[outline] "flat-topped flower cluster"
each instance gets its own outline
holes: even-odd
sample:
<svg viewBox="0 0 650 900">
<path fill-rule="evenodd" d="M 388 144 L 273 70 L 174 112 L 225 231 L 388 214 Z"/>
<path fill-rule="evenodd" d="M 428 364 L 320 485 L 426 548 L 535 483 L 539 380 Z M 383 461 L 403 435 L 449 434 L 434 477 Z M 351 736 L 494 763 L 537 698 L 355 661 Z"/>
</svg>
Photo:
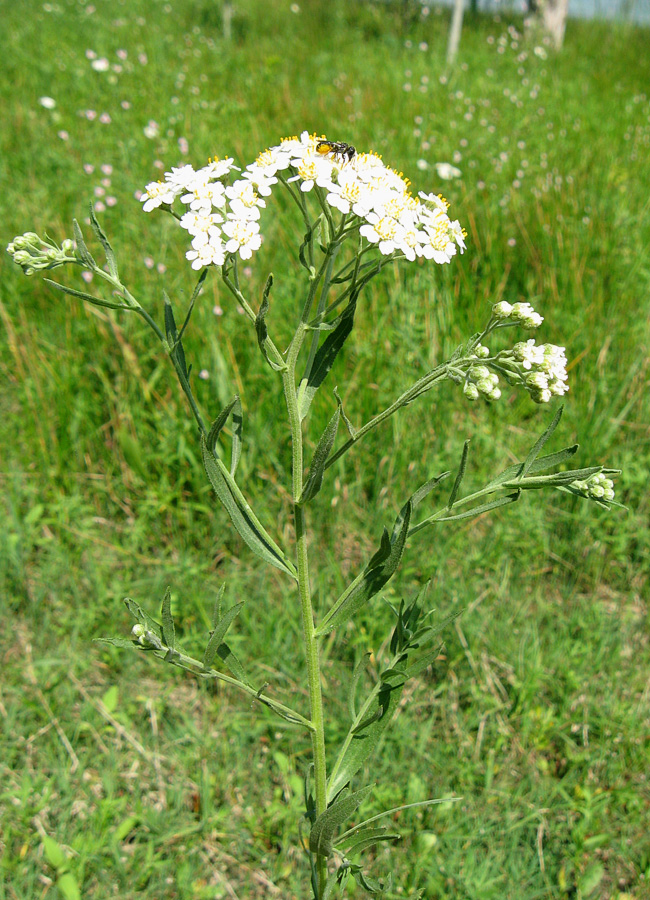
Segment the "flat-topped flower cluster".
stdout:
<svg viewBox="0 0 650 900">
<path fill-rule="evenodd" d="M 452 221 L 447 214 L 448 204 L 442 197 L 421 192 L 417 198 L 412 196 L 408 180 L 390 168 L 375 153 L 361 153 L 350 159 L 316 149 L 324 139 L 303 132 L 301 136 L 283 139 L 280 144 L 262 152 L 231 185 L 224 182 L 235 166 L 232 158 L 213 161 L 199 170 L 185 164 L 166 173 L 164 181 L 149 183 L 141 197 L 144 211 L 148 212 L 160 206 L 171 206 L 177 198 L 187 207 L 179 222 L 191 236 L 191 248 L 186 254 L 195 270 L 211 264 L 222 266 L 229 255 L 236 254 L 246 260 L 261 246 L 260 215 L 273 188 L 280 182 L 291 188 L 296 184 L 303 195 L 312 191 L 329 217 L 334 209 L 343 217 L 340 224 L 342 236 L 358 231 L 369 244 L 375 244 L 383 256 L 393 255 L 413 261 L 419 258 L 431 259 L 438 264 L 448 263 L 457 252 L 465 250 L 464 233 L 458 221 Z"/>
</svg>

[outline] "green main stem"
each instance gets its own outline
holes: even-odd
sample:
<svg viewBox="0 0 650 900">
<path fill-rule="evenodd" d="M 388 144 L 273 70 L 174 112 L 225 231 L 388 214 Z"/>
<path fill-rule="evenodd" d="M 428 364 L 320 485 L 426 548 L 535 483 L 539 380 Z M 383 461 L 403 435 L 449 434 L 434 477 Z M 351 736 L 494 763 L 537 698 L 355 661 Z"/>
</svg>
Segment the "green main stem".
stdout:
<svg viewBox="0 0 650 900">
<path fill-rule="evenodd" d="M 305 335 L 305 331 L 301 324 L 287 353 L 287 370 L 282 375 L 292 440 L 292 481 L 293 505 L 296 536 L 298 584 L 307 667 L 310 708 L 310 720 L 313 728 L 312 735 L 316 816 L 323 814 L 327 807 L 327 783 L 323 704 L 320 674 L 320 653 L 319 638 L 315 635 L 314 617 L 311 599 L 306 519 L 304 507 L 299 503 L 303 488 L 303 440 L 295 380 L 295 369 L 298 356 Z M 323 897 L 327 876 L 326 858 L 319 853 L 316 860 L 316 865 L 319 897 Z"/>
</svg>

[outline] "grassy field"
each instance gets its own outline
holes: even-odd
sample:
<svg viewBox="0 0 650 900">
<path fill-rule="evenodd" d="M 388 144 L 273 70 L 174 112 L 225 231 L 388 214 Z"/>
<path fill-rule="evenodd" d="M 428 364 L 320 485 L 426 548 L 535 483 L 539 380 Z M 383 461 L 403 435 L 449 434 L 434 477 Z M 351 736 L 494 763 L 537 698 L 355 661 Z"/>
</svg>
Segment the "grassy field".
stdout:
<svg viewBox="0 0 650 900">
<path fill-rule="evenodd" d="M 563 494 L 527 498 L 509 509 L 414 538 L 387 598 L 408 596 L 429 578 L 439 615 L 464 612 L 446 631 L 439 663 L 411 692 L 375 759 L 368 813 L 427 797 L 462 797 L 461 802 L 403 813 L 396 824 L 405 839 L 370 862 L 370 872 L 394 874 L 389 897 L 482 900 L 553 898 L 650 899 L 650 715 L 648 582 L 650 555 L 648 351 L 650 279 L 650 62 L 647 29 L 571 21 L 561 56 L 524 42 L 520 19 L 467 19 L 456 68 L 444 66 L 448 12 L 335 1 L 237 3 L 231 43 L 223 42 L 220 7 L 206 0 L 25 3 L 2 4 L 0 166 L 3 242 L 29 229 L 64 238 L 93 200 L 133 293 L 160 319 L 163 288 L 180 300 L 192 286 L 183 235 L 165 217 L 144 216 L 133 193 L 181 159 L 201 167 L 209 156 L 233 155 L 243 164 L 283 136 L 312 129 L 378 152 L 420 189 L 443 192 L 468 233 L 468 251 L 448 267 L 389 267 L 367 293 L 335 376 L 353 421 L 360 422 L 482 325 L 494 300 L 529 300 L 546 318 L 542 339 L 568 346 L 571 389 L 552 450 L 581 441 L 579 463 L 600 462 L 623 469 L 616 496 L 630 508 L 609 513 Z M 92 643 L 95 637 L 128 632 L 127 594 L 154 613 L 169 582 L 183 641 L 190 648 L 203 646 L 216 590 L 225 582 L 228 599 L 248 598 L 232 644 L 281 700 L 304 693 L 299 616 L 281 578 L 259 567 L 215 503 L 202 469 L 192 422 L 168 362 L 136 318 L 85 306 L 21 275 L 5 253 L 1 260 L 0 528 L 0 716 L 0 898 L 305 898 L 308 893 L 296 832 L 309 745 L 295 729 L 225 690 L 211 688 L 135 654 Z M 522 456 L 553 414 L 512 392 L 493 405 L 468 405 L 449 383 L 335 465 L 312 541 L 322 565 L 315 580 L 324 597 L 373 552 L 378 536 L 416 484 L 456 464 L 465 439 L 473 438 L 468 479 L 479 487 L 495 468 Z M 247 494 L 279 534 L 291 541 L 286 490 L 290 451 L 280 397 L 246 324 L 216 278 L 210 278 L 184 343 L 196 370 L 198 399 L 208 419 L 238 390 L 244 403 L 246 440 L 240 470 Z M 328 647 L 323 683 L 336 744 L 350 673 L 363 651 L 378 651 L 389 613 L 377 603 Z M 245 276 L 251 296 L 259 298 L 269 270 L 276 276 L 274 324 L 282 334 L 281 305 L 295 313 L 295 223 L 287 207 Z M 444 160 L 459 166 L 462 178 L 442 184 L 434 166 Z M 331 395 L 320 398 L 315 414 L 322 426 L 332 411 Z"/>
</svg>

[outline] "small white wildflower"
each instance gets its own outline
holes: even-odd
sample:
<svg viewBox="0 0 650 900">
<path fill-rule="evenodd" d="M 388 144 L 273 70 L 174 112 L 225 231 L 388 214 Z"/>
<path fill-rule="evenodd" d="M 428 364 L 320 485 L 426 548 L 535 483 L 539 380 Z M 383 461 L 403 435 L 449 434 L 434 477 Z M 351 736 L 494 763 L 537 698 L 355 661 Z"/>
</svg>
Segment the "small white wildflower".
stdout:
<svg viewBox="0 0 650 900">
<path fill-rule="evenodd" d="M 52 98 L 47 96 L 39 97 L 39 102 L 41 106 L 42 106 L 46 109 L 54 109 L 57 105 L 55 100 Z"/>
<path fill-rule="evenodd" d="M 249 259 L 252 255 L 261 245 L 261 236 L 259 233 L 259 226 L 257 222 L 240 219 L 230 219 L 223 226 L 223 232 L 227 235 L 229 239 L 226 243 L 225 248 L 228 253 L 232 253 L 239 252 L 241 259 Z"/>
<path fill-rule="evenodd" d="M 447 162 L 439 162 L 435 164 L 436 171 L 439 177 L 444 180 L 452 180 L 461 177 L 461 170 Z"/>
<path fill-rule="evenodd" d="M 164 204 L 171 205 L 174 201 L 176 195 L 173 187 L 166 183 L 162 182 L 152 182 L 146 185 L 145 192 L 141 195 L 140 199 L 143 204 L 143 211 L 148 212 Z"/>
</svg>

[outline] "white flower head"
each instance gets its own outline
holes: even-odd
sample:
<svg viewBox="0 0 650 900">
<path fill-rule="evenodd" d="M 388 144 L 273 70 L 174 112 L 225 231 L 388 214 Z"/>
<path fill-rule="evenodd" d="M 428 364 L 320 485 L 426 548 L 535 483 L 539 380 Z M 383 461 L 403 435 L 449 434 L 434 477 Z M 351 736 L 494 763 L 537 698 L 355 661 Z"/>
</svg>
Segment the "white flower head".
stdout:
<svg viewBox="0 0 650 900">
<path fill-rule="evenodd" d="M 143 210 L 147 213 L 162 205 L 171 205 L 174 201 L 176 194 L 174 188 L 170 185 L 164 182 L 152 182 L 147 184 L 145 190 L 139 199 L 143 202 Z"/>
<path fill-rule="evenodd" d="M 245 260 L 250 258 L 253 252 L 257 250 L 261 245 L 261 236 L 259 232 L 259 226 L 256 222 L 243 219 L 229 219 L 223 226 L 223 231 L 229 238 L 225 245 L 226 252 L 231 253 L 239 252 L 240 257 Z"/>
<path fill-rule="evenodd" d="M 218 237 L 205 241 L 196 246 L 193 241 L 193 247 L 186 254 L 186 258 L 192 262 L 192 268 L 197 270 L 210 265 L 223 266 L 225 259 L 225 249 L 222 241 Z"/>
</svg>

